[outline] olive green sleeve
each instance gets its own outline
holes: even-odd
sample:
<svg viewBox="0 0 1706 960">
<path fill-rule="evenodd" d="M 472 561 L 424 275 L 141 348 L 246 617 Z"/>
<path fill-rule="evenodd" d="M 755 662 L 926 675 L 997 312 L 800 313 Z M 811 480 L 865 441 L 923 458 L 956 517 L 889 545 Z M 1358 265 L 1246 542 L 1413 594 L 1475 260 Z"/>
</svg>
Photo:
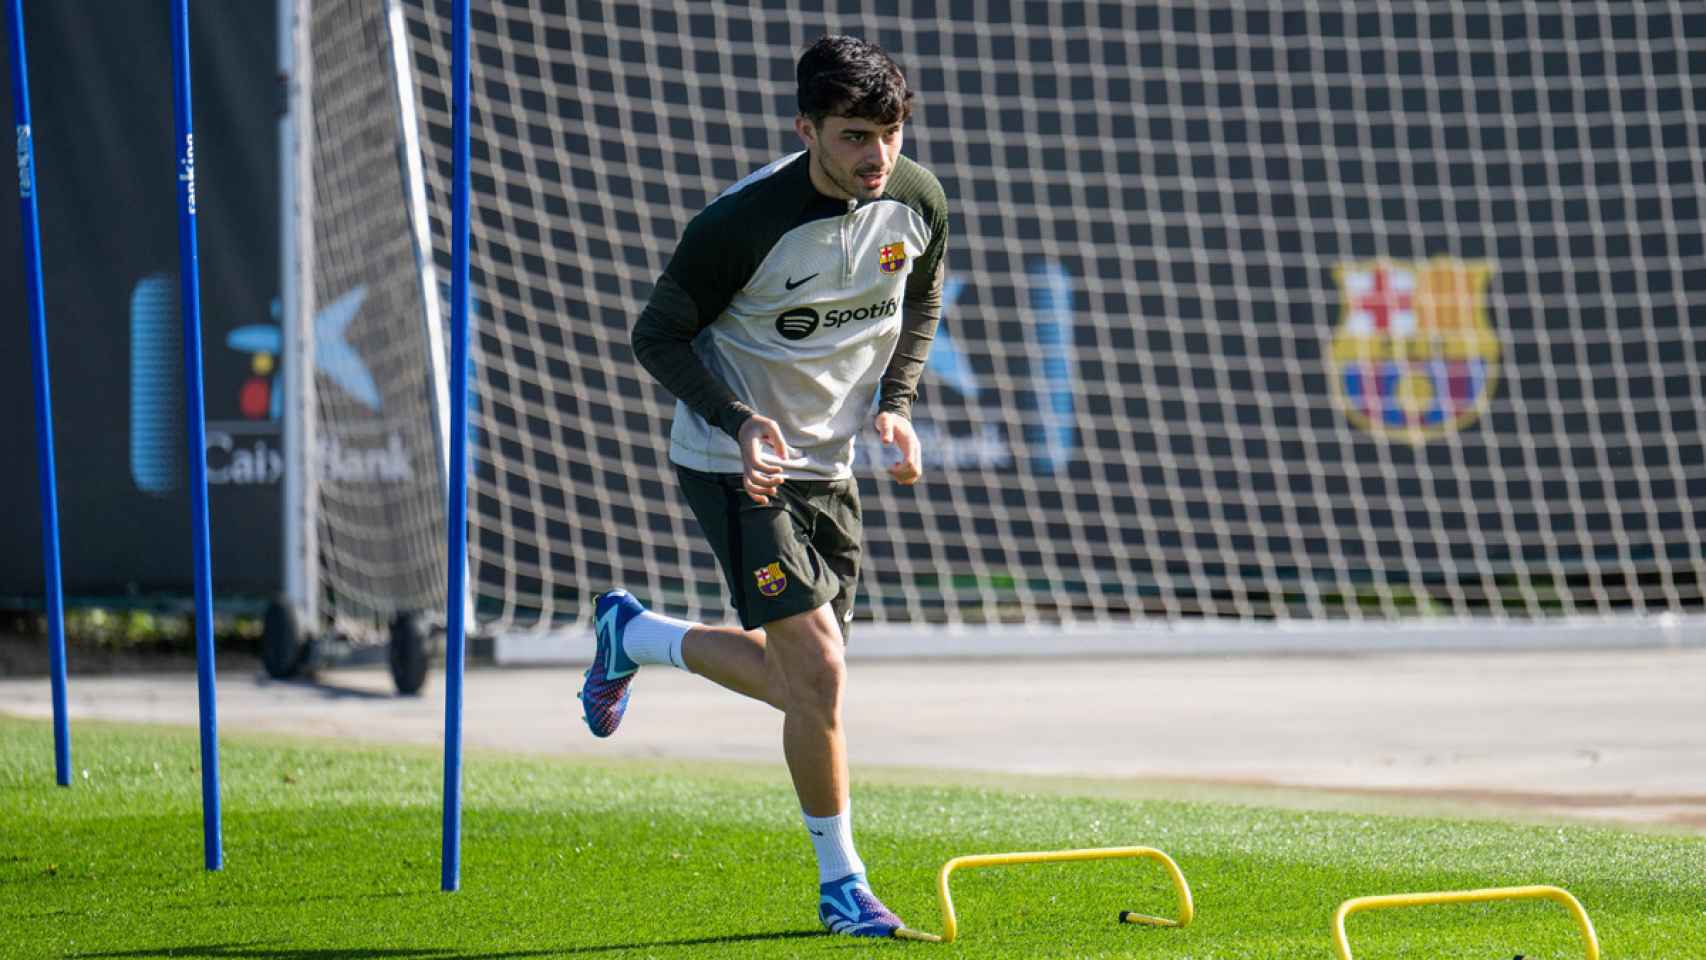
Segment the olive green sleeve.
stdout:
<svg viewBox="0 0 1706 960">
<path fill-rule="evenodd" d="M 931 240 L 908 277 L 902 308 L 902 327 L 896 347 L 881 380 L 879 410 L 910 418 L 912 405 L 940 319 L 942 291 L 945 273 L 945 252 L 948 229 L 946 203 L 938 188 L 924 211 L 931 230 Z"/>
<path fill-rule="evenodd" d="M 690 293 L 669 274 L 661 276 L 632 332 L 632 345 L 638 361 L 659 383 L 708 423 L 737 439 L 741 425 L 755 412 L 738 399 L 732 390 L 708 369 L 693 348 L 693 341 L 703 327 L 701 307 Z"/>
</svg>

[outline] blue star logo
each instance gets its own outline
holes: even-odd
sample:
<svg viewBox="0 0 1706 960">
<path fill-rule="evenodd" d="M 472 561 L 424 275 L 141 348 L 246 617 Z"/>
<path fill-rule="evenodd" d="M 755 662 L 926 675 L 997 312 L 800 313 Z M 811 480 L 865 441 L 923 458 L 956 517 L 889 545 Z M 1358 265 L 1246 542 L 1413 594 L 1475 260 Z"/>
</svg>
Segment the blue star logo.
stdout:
<svg viewBox="0 0 1706 960">
<path fill-rule="evenodd" d="M 376 413 L 382 406 L 377 384 L 359 354 L 346 340 L 347 329 L 364 302 L 367 294 L 366 286 L 357 286 L 317 312 L 314 323 L 315 363 L 318 372 L 329 378 L 354 399 Z"/>
</svg>

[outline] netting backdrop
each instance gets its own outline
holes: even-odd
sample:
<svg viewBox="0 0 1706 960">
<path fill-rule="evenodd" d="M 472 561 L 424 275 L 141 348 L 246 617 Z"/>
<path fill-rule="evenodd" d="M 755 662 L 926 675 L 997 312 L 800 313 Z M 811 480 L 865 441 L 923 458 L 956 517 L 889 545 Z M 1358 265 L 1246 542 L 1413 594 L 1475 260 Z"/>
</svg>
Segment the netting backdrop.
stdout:
<svg viewBox="0 0 1706 960">
<path fill-rule="evenodd" d="M 687 220 L 729 183 L 799 145 L 792 129 L 795 57 L 818 34 L 856 32 L 892 51 L 919 95 L 904 150 L 939 175 L 953 206 L 948 309 L 915 417 L 927 444 L 927 482 L 896 488 L 865 449 L 858 470 L 868 513 L 859 616 L 881 622 L 1115 622 L 1135 617 L 1334 618 L 1440 613 L 1523 617 L 1700 607 L 1706 459 L 1700 402 L 1706 339 L 1690 321 L 1706 299 L 1701 220 L 1706 14 L 1694 5 L 1322 5 L 942 2 L 632 3 L 538 1 L 476 3 L 473 66 L 473 283 L 476 319 L 472 575 L 488 627 L 577 621 L 598 591 L 617 584 L 674 613 L 720 621 L 726 608 L 721 578 L 677 492 L 666 459 L 671 401 L 633 361 L 628 333 Z M 449 1 L 418 0 L 407 7 L 440 269 L 448 270 Z"/>
<path fill-rule="evenodd" d="M 310 278 L 313 292 L 318 484 L 313 512 L 318 522 L 320 612 L 322 621 L 354 639 L 367 639 L 397 611 L 442 611 L 446 587 L 444 504 L 423 303 L 402 163 L 398 103 L 383 3 L 366 0 L 338 0 L 311 4 L 313 237 Z"/>
</svg>

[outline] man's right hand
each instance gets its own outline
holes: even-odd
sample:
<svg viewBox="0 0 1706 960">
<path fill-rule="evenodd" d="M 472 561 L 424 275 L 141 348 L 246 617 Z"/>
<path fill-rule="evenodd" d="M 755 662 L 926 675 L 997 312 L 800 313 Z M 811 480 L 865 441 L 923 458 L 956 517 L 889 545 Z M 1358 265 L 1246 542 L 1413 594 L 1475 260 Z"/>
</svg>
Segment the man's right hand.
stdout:
<svg viewBox="0 0 1706 960">
<path fill-rule="evenodd" d="M 739 428 L 738 442 L 742 455 L 744 470 L 743 478 L 745 491 L 754 502 L 762 506 L 768 504 L 770 496 L 774 496 L 785 478 L 785 467 L 804 465 L 799 452 L 790 450 L 783 439 L 779 426 L 775 421 L 754 413 Z"/>
</svg>

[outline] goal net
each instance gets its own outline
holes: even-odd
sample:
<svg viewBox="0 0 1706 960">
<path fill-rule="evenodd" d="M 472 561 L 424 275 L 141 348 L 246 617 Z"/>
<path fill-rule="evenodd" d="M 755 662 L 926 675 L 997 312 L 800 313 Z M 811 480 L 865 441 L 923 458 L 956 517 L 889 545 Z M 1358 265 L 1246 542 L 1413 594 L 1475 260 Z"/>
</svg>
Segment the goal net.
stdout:
<svg viewBox="0 0 1706 960">
<path fill-rule="evenodd" d="M 944 0 L 886 4 L 521 1 L 475 4 L 472 65 L 473 380 L 470 578 L 487 632 L 584 625 L 596 593 L 619 584 L 670 614 L 721 622 L 728 610 L 718 569 L 675 488 L 666 453 L 673 402 L 633 360 L 628 333 L 688 219 L 732 182 L 799 145 L 792 129 L 795 57 L 820 33 L 858 33 L 891 51 L 919 95 L 904 150 L 940 176 L 953 208 L 944 322 L 915 409 L 928 477 L 915 489 L 889 483 L 868 436 L 856 467 L 866 507 L 860 624 L 933 628 L 917 642 L 1016 623 L 1043 645 L 1085 627 L 1118 633 L 1139 624 L 1294 624 L 1456 622 L 1530 625 L 1701 609 L 1706 458 L 1701 401 L 1706 335 L 1689 317 L 1706 302 L 1701 132 L 1706 15 L 1689 5 L 1150 4 Z M 450 4 L 418 0 L 404 4 L 436 263 L 448 266 Z M 325 493 L 324 589 L 394 569 L 362 551 L 404 530 L 410 558 L 440 550 L 435 503 L 382 512 L 353 491 Z M 360 238 L 408 206 L 377 173 L 350 176 L 344 260 L 364 276 L 413 276 L 408 255 Z M 412 385 L 385 416 L 431 423 L 430 397 Z M 401 308 L 382 317 L 391 351 L 418 319 Z M 316 100 L 348 96 L 355 79 L 316 82 Z M 371 167 L 395 169 L 386 148 L 372 144 Z M 321 404 L 332 422 L 359 408 Z M 353 111 L 341 123 L 393 124 Z"/>
<path fill-rule="evenodd" d="M 437 304 L 427 253 L 417 133 L 411 127 L 412 85 L 391 41 L 397 5 L 380 0 L 315 0 L 308 22 L 307 116 L 298 129 L 309 164 L 297 198 L 308 220 L 299 276 L 301 308 L 314 317 L 306 349 L 312 353 L 312 434 L 304 455 L 318 466 L 305 490 L 307 518 L 286 515 L 286 523 L 312 523 L 316 549 L 301 552 L 314 567 L 307 577 L 310 633 L 330 632 L 361 644 L 376 642 L 397 613 L 442 614 L 447 585 L 444 483 L 438 409 L 444 367 Z"/>
</svg>

